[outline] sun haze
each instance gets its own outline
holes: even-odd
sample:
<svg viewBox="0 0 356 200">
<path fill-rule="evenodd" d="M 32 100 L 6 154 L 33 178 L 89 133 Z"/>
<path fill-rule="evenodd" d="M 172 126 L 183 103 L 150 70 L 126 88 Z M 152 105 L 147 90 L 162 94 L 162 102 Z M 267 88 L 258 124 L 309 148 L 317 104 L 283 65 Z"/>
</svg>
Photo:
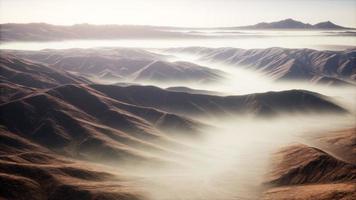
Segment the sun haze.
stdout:
<svg viewBox="0 0 356 200">
<path fill-rule="evenodd" d="M 333 16 L 333 22 L 344 26 L 356 27 L 356 16 L 354 12 L 356 5 L 356 1 L 350 0 L 341 0 L 337 1 L 327 0 L 295 1 L 297 0 L 273 0 L 269 1 L 255 0 L 250 1 L 234 0 L 221 1 L 217 0 L 151 0 L 147 1 L 135 0 L 94 0 L 90 1 L 82 0 L 63 0 L 59 1 L 51 0 L 0 0 L 0 6 L 1 12 L 0 17 L 1 23 L 18 23 L 41 22 L 56 24 L 65 24 L 65 25 L 82 23 L 99 24 L 125 24 L 175 26 L 202 27 L 248 25 L 264 21 L 276 21 L 287 18 L 291 18 L 310 23 L 316 23 L 329 20 L 330 16 Z"/>
</svg>

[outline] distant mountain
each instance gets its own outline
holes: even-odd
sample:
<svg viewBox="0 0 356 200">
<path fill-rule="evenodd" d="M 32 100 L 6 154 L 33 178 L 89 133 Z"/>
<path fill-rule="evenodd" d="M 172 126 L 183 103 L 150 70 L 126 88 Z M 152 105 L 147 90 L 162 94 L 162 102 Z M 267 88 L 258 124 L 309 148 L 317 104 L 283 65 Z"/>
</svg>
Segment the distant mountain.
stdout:
<svg viewBox="0 0 356 200">
<path fill-rule="evenodd" d="M 68 72 L 72 72 L 90 77 L 119 82 L 126 81 L 144 81 L 167 82 L 191 82 L 210 83 L 219 81 L 226 75 L 223 71 L 210 68 L 187 62 L 171 62 L 167 61 L 167 56 L 150 52 L 145 50 L 132 48 L 94 48 L 92 49 L 46 50 L 38 51 L 3 51 L 17 56 L 28 59 L 35 62 L 40 62 L 48 65 L 56 69 L 61 69 Z"/>
<path fill-rule="evenodd" d="M 189 36 L 182 33 L 162 30 L 158 27 L 148 26 L 122 25 L 102 25 L 80 24 L 69 26 L 64 26 L 41 23 L 32 23 L 24 24 L 9 23 L 0 25 L 0 37 L 1 41 L 12 41 L 16 40 L 25 41 L 47 41 L 72 39 L 119 39 L 142 38 L 167 38 Z"/>
<path fill-rule="evenodd" d="M 169 38 L 203 38 L 210 37 L 195 30 L 198 28 L 186 27 L 148 26 L 140 25 L 103 25 L 79 24 L 68 26 L 64 26 L 41 23 L 31 23 L 25 24 L 8 23 L 4 24 L 0 24 L 0 41 L 50 41 L 71 40 L 102 39 L 139 39 L 146 38 L 150 39 Z M 329 21 L 319 23 L 314 25 L 308 24 L 291 19 L 286 19 L 281 21 L 268 23 L 264 22 L 248 26 L 226 27 L 204 28 L 199 29 L 225 29 L 229 30 L 238 29 L 293 29 L 314 30 L 318 29 L 327 30 L 333 30 L 354 29 L 337 25 Z M 187 32 L 176 31 L 186 29 L 193 31 Z"/>
<path fill-rule="evenodd" d="M 34 51 L 22 51 L 2 50 L 5 53 L 44 64 L 54 68 L 76 73 L 76 74 L 93 78 L 105 79 L 118 82 L 147 81 L 170 82 L 183 82 L 190 81 L 206 83 L 219 81 L 222 77 L 226 76 L 225 72 L 199 65 L 187 62 L 167 62 L 169 56 L 140 49 L 132 48 L 95 48 L 89 49 L 50 50 Z M 184 48 L 178 48 L 164 49 L 162 53 L 167 54 L 182 53 L 191 54 L 199 57 L 201 61 L 215 62 L 257 71 L 265 74 L 269 77 L 275 80 L 293 80 L 308 81 L 314 84 L 335 85 L 342 85 L 351 86 L 356 84 L 356 70 L 355 66 L 356 58 L 356 50 L 352 49 L 341 51 L 321 51 L 309 49 L 295 49 L 277 48 L 257 49 L 217 48 L 195 47 L 188 47 Z"/>
<path fill-rule="evenodd" d="M 351 49 L 343 51 L 321 51 L 309 49 L 294 49 L 278 48 L 256 49 L 249 49 L 249 50 L 234 48 L 216 48 L 194 47 L 188 47 L 186 48 L 176 48 L 164 50 L 167 53 L 183 53 L 192 54 L 199 57 L 203 61 L 222 63 L 228 65 L 257 71 L 265 74 L 275 80 L 301 80 L 316 83 L 335 85 L 353 85 L 356 81 L 356 49 Z"/>
<path fill-rule="evenodd" d="M 351 29 L 349 28 L 343 27 L 335 24 L 329 21 L 325 21 L 327 22 L 321 22 L 313 25 L 314 28 L 317 29 Z"/>
<path fill-rule="evenodd" d="M 132 75 L 135 81 L 147 81 L 170 82 L 183 82 L 188 83 L 186 82 L 203 83 L 210 83 L 222 80 L 224 73 L 223 71 L 211 69 L 187 62 L 172 62 L 158 61 L 154 61 L 147 65 L 136 72 Z"/>
<path fill-rule="evenodd" d="M 335 30 L 346 29 L 350 29 L 352 28 L 343 27 L 335 24 L 329 21 L 325 22 L 321 22 L 314 25 L 308 24 L 310 23 L 305 23 L 298 21 L 297 21 L 290 18 L 288 19 L 287 19 L 275 22 L 268 23 L 264 22 L 253 25 L 237 27 L 234 28 L 237 29 L 320 29 Z"/>
</svg>

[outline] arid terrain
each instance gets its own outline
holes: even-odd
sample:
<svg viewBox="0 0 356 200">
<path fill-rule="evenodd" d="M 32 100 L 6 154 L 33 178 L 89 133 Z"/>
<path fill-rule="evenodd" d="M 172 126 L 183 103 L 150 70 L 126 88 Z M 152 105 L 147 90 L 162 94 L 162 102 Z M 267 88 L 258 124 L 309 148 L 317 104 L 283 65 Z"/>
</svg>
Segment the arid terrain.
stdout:
<svg viewBox="0 0 356 200">
<path fill-rule="evenodd" d="M 68 26 L 42 23 L 6 23 L 0 25 L 0 48 L 0 199 L 19 200 L 79 200 L 258 200 L 356 200 L 356 48 L 354 29 L 335 24 L 329 21 L 311 24 L 289 19 L 279 21 L 245 26 L 199 28 L 160 26 L 103 25 L 80 24 Z M 279 38 L 320 40 L 319 48 L 298 48 L 296 44 L 276 47 L 271 42 Z M 132 43 L 147 43 L 141 47 L 126 45 L 82 45 L 93 40 L 128 40 Z M 244 39 L 264 43 L 265 48 L 240 48 L 228 41 Z M 218 45 L 193 46 L 220 40 Z M 327 39 L 336 40 L 335 44 L 323 43 Z M 75 40 L 86 41 L 77 47 Z M 174 45 L 177 41 L 185 45 Z M 345 36 L 345 41 L 338 43 Z"/>
</svg>

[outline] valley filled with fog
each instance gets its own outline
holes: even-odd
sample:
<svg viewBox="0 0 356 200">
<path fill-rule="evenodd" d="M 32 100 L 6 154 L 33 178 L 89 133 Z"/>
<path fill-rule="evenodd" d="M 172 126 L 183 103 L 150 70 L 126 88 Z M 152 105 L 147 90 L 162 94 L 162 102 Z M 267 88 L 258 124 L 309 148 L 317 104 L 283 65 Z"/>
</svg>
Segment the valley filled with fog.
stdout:
<svg viewBox="0 0 356 200">
<path fill-rule="evenodd" d="M 30 50 L 53 49 L 84 48 L 105 47 L 125 47 L 148 48 L 167 48 L 195 46 L 212 47 L 231 47 L 247 49 L 276 47 L 295 48 L 309 48 L 323 50 L 343 50 L 355 47 L 355 40 L 356 32 L 353 30 L 310 30 L 306 31 L 300 30 L 258 30 L 214 29 L 169 29 L 167 33 L 179 34 L 171 36 L 154 38 L 142 36 L 135 38 L 105 39 L 73 39 L 69 40 L 63 39 L 59 39 L 56 41 L 3 41 L 1 45 L 1 49 L 11 49 Z"/>
<path fill-rule="evenodd" d="M 285 179 L 297 180 L 296 175 L 285 173 L 269 178 L 274 153 L 289 145 L 300 144 L 320 149 L 333 156 L 348 163 L 346 159 L 322 145 L 318 139 L 340 130 L 351 130 L 355 127 L 356 109 L 356 38 L 353 31 L 264 31 L 179 29 L 170 31 L 187 33 L 198 37 L 184 38 L 99 40 L 31 41 L 4 42 L 0 46 L 3 59 L 4 74 L 1 83 L 8 91 L 2 100 L 2 109 L 7 112 L 2 118 L 2 123 L 12 131 L 17 131 L 25 135 L 26 128 L 31 127 L 33 135 L 28 138 L 61 155 L 70 155 L 71 159 L 86 162 L 94 169 L 118 176 L 120 180 L 108 180 L 103 187 L 116 188 L 113 192 L 129 191 L 126 199 L 178 200 L 263 199 L 265 192 L 272 184 L 286 183 Z M 106 189 L 96 191 L 93 185 L 83 183 L 85 190 L 106 194 Z M 16 114 L 23 113 L 32 121 L 18 122 Z M 46 136 L 44 132 L 52 132 L 56 139 Z M 31 72 L 31 66 L 39 67 Z M 37 123 L 32 122 L 43 116 Z M 17 70 L 18 74 L 14 75 L 13 70 Z M 81 136 L 74 136 L 79 131 Z"/>
</svg>

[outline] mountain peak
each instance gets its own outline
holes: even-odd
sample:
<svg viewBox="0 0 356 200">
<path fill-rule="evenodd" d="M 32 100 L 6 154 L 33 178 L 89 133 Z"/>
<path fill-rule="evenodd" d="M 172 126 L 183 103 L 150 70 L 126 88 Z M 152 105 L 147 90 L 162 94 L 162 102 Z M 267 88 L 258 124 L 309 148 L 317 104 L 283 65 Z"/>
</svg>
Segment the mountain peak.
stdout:
<svg viewBox="0 0 356 200">
<path fill-rule="evenodd" d="M 324 21 L 326 22 L 321 22 L 314 25 L 315 28 L 326 29 L 342 29 L 345 27 L 339 26 L 335 24 L 330 21 Z"/>
<path fill-rule="evenodd" d="M 280 21 L 293 22 L 301 22 L 296 20 L 295 20 L 291 18 L 288 18 Z"/>
<path fill-rule="evenodd" d="M 289 18 L 282 20 L 268 23 L 264 22 L 249 26 L 239 27 L 237 28 L 242 28 L 261 29 L 348 29 L 346 28 L 335 24 L 330 21 L 321 22 L 314 25 L 312 25 L 308 23 L 304 23 L 291 18 Z"/>
</svg>

